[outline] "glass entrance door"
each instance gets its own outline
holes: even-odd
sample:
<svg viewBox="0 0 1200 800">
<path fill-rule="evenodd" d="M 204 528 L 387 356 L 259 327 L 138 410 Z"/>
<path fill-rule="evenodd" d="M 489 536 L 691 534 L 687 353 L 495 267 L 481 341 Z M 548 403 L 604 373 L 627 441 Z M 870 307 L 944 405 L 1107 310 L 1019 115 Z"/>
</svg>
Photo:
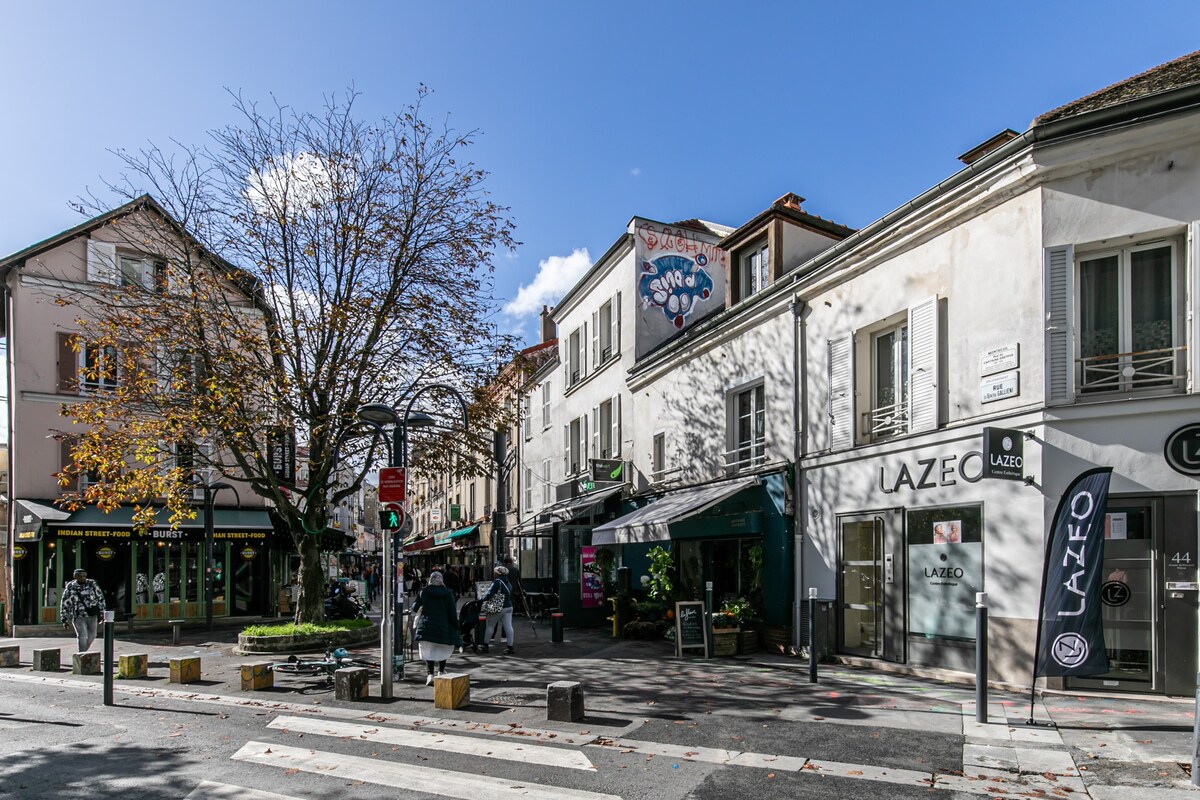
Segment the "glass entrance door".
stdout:
<svg viewBox="0 0 1200 800">
<path fill-rule="evenodd" d="M 883 555 L 882 526 L 877 519 L 842 520 L 840 557 L 841 563 L 840 608 L 841 612 L 841 648 L 845 653 L 874 657 L 882 656 Z"/>
<path fill-rule="evenodd" d="M 1158 690 L 1154 653 L 1158 627 L 1158 606 L 1155 563 L 1157 528 L 1162 513 L 1161 501 L 1153 498 L 1127 499 L 1109 497 L 1106 516 L 1101 598 L 1104 639 L 1109 661 L 1109 672 L 1092 678 L 1071 680 L 1071 686 L 1098 686 L 1111 689 L 1145 692 Z"/>
</svg>

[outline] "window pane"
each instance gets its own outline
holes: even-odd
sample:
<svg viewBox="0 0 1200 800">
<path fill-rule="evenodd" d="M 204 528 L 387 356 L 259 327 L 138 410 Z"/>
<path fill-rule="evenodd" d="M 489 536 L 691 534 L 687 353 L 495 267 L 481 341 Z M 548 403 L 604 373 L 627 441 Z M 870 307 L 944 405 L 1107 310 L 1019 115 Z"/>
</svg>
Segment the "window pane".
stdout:
<svg viewBox="0 0 1200 800">
<path fill-rule="evenodd" d="M 896 385 L 895 343 L 896 332 L 892 331 L 876 337 L 876 346 L 875 361 L 876 365 L 875 384 L 875 408 L 884 408 L 895 404 L 897 400 L 895 389 Z"/>
<path fill-rule="evenodd" d="M 1173 347 L 1172 325 L 1171 250 L 1169 246 L 1147 250 L 1136 251 L 1131 254 L 1131 300 L 1132 352 L 1138 352 Z"/>
<path fill-rule="evenodd" d="M 1080 303 L 1080 354 L 1083 359 L 1120 353 L 1119 317 L 1120 313 L 1118 256 L 1114 255 L 1081 262 L 1079 295 Z"/>
</svg>

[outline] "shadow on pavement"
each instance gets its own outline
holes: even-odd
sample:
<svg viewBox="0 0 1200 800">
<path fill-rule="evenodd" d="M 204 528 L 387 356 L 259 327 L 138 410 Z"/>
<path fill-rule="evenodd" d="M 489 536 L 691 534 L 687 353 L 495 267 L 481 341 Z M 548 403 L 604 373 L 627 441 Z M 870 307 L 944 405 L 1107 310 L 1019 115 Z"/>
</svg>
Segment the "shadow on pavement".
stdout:
<svg viewBox="0 0 1200 800">
<path fill-rule="evenodd" d="M 184 797 L 191 789 L 194 781 L 179 776 L 187 760 L 186 752 L 173 749 L 106 743 L 102 745 L 85 742 L 71 744 L 69 749 L 57 748 L 23 751 L 20 760 L 7 759 L 3 771 L 4 779 L 0 786 L 0 797 L 29 798 L 100 797 L 108 795 L 102 787 L 110 781 L 119 780 L 123 783 L 134 781 L 160 797 Z"/>
</svg>

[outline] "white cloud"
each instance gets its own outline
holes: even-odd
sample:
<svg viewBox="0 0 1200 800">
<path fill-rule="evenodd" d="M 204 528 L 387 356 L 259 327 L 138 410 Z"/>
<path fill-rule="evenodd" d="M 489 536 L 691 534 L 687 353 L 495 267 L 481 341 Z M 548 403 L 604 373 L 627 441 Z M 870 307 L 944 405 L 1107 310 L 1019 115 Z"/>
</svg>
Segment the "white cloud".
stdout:
<svg viewBox="0 0 1200 800">
<path fill-rule="evenodd" d="M 516 298 L 506 304 L 503 310 L 506 314 L 516 316 L 539 313 L 543 305 L 553 305 L 579 281 L 592 265 L 587 248 L 575 249 L 569 256 L 552 256 L 539 262 L 539 270 L 532 282 L 519 288 Z"/>
<path fill-rule="evenodd" d="M 638 177 L 641 175 L 641 171 L 640 167 L 635 167 L 630 170 L 630 174 L 634 177 Z"/>
</svg>

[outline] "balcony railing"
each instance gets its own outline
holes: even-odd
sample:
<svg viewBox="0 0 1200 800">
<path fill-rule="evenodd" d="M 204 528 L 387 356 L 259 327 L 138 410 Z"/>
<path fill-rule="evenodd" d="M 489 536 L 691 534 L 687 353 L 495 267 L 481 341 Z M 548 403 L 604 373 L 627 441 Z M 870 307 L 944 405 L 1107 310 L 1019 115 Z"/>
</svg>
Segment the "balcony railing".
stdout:
<svg viewBox="0 0 1200 800">
<path fill-rule="evenodd" d="M 749 468 L 760 465 L 766 462 L 765 443 L 765 437 L 758 437 L 742 443 L 724 453 L 727 468 L 734 471 Z"/>
<path fill-rule="evenodd" d="M 1187 346 L 1178 346 L 1143 351 L 1087 357 L 1078 359 L 1081 393 L 1128 392 L 1151 389 L 1181 390 L 1186 379 L 1183 356 Z"/>
<path fill-rule="evenodd" d="M 872 440 L 887 438 L 907 434 L 909 425 L 907 403 L 905 401 L 873 409 L 863 414 L 864 422 L 864 427 Z"/>
</svg>

